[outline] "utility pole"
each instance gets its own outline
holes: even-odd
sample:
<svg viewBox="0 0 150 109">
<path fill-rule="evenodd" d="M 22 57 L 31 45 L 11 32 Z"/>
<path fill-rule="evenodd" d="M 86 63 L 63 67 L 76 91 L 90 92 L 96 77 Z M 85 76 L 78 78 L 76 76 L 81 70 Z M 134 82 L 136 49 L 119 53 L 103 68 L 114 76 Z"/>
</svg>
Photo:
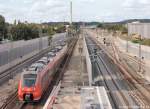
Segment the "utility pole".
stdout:
<svg viewBox="0 0 150 109">
<path fill-rule="evenodd" d="M 142 56 L 141 51 L 141 35 L 139 35 L 140 40 L 139 45 L 139 72 L 141 72 L 141 63 L 142 59 L 141 61 Z"/>
<path fill-rule="evenodd" d="M 126 51 L 128 54 L 128 50 L 129 44 L 128 45 L 128 40 L 127 38 L 126 45 Z"/>
<path fill-rule="evenodd" d="M 126 44 L 126 51 L 128 54 L 128 46 L 129 48 L 128 39 L 129 35 L 129 31 L 128 29 L 128 34 Z M 128 23 L 127 26 L 128 28 Z"/>
<path fill-rule="evenodd" d="M 68 44 L 69 46 L 69 42 L 70 42 L 73 35 L 72 30 L 72 1 L 70 1 L 70 25 L 68 31 L 68 37 L 69 35 L 68 39 L 69 37 Z"/>
<path fill-rule="evenodd" d="M 43 42 L 42 44 L 42 21 L 40 19 L 39 30 L 39 53 L 41 51 L 43 47 L 42 46 Z"/>
<path fill-rule="evenodd" d="M 98 41 L 98 28 L 96 28 L 96 37 Z"/>
<path fill-rule="evenodd" d="M 9 52 L 8 56 L 8 60 L 9 66 L 11 68 L 13 65 L 13 58 L 11 54 L 12 54 L 13 48 L 13 37 L 11 33 L 10 37 L 11 39 L 9 51 L 8 54 Z M 10 79 L 13 79 L 13 73 L 14 72 L 10 73 Z"/>
</svg>

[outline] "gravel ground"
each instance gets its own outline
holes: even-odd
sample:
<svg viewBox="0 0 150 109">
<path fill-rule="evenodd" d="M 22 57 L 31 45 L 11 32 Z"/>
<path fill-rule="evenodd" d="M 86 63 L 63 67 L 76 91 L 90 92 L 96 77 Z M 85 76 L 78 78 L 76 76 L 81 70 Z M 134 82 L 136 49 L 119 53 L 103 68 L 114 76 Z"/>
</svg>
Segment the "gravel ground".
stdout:
<svg viewBox="0 0 150 109">
<path fill-rule="evenodd" d="M 18 82 L 20 78 L 21 73 L 19 73 L 15 76 L 14 77 L 14 78 L 9 80 L 9 81 L 0 86 L 0 108 L 6 100 L 10 95 L 16 91 L 18 84 Z"/>
</svg>

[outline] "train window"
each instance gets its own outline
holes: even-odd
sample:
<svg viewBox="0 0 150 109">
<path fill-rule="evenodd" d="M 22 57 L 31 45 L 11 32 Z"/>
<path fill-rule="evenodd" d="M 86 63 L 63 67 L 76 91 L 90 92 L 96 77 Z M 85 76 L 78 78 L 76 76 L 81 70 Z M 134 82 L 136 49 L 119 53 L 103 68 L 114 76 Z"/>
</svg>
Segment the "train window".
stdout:
<svg viewBox="0 0 150 109">
<path fill-rule="evenodd" d="M 35 74 L 24 74 L 23 79 L 23 81 L 24 85 L 23 83 L 24 87 L 30 87 L 34 86 L 36 81 L 37 75 Z"/>
<path fill-rule="evenodd" d="M 43 67 L 39 67 L 39 72 L 42 71 Z"/>
<path fill-rule="evenodd" d="M 28 71 L 36 71 L 37 69 L 37 67 L 30 67 L 29 66 Z"/>
<path fill-rule="evenodd" d="M 55 57 L 57 55 L 55 53 L 51 52 L 49 52 L 48 55 L 48 57 Z"/>
<path fill-rule="evenodd" d="M 62 48 L 61 46 L 58 46 L 56 47 L 55 48 L 58 53 Z"/>
<path fill-rule="evenodd" d="M 54 59 L 50 57 L 48 58 L 49 62 L 52 62 L 53 60 Z"/>
<path fill-rule="evenodd" d="M 44 60 L 38 60 L 37 63 L 43 63 L 41 64 L 46 65 L 48 63 Z"/>
<path fill-rule="evenodd" d="M 28 68 L 32 68 L 30 69 L 34 68 L 33 69 L 41 67 L 45 66 L 44 65 L 43 63 L 35 63 L 33 64 Z"/>
</svg>

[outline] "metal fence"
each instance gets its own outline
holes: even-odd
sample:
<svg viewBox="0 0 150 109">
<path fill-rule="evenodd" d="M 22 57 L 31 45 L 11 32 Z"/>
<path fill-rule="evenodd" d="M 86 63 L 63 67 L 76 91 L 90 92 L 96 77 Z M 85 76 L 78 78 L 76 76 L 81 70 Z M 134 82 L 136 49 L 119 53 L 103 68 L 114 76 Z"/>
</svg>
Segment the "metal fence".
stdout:
<svg viewBox="0 0 150 109">
<path fill-rule="evenodd" d="M 135 44 L 131 42 L 128 42 L 128 52 L 138 57 L 139 57 L 139 44 Z M 145 58 L 146 59 L 150 59 L 150 47 L 142 45 L 141 46 L 141 56 Z M 123 40 L 118 38 L 118 42 L 117 45 L 122 51 L 126 51 L 127 47 L 127 42 Z"/>
</svg>

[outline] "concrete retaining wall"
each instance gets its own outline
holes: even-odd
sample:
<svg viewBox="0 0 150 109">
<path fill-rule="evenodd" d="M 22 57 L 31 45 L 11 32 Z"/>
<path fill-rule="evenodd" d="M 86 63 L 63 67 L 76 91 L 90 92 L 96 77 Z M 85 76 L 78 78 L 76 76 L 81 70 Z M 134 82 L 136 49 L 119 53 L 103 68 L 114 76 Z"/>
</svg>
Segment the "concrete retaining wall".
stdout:
<svg viewBox="0 0 150 109">
<path fill-rule="evenodd" d="M 93 85 L 92 84 L 92 66 L 91 61 L 89 57 L 90 57 L 87 46 L 85 39 L 85 36 L 83 39 L 83 51 L 85 55 L 86 59 L 86 66 L 88 74 L 89 80 L 89 86 Z"/>
<path fill-rule="evenodd" d="M 42 50 L 47 48 L 48 46 L 48 37 L 42 37 L 44 38 L 39 38 L 31 40 L 26 41 L 20 40 L 22 41 L 9 42 L 11 43 L 1 44 L 0 47 L 0 72 L 2 72 L 11 67 L 29 58 L 33 56 Z"/>
</svg>

